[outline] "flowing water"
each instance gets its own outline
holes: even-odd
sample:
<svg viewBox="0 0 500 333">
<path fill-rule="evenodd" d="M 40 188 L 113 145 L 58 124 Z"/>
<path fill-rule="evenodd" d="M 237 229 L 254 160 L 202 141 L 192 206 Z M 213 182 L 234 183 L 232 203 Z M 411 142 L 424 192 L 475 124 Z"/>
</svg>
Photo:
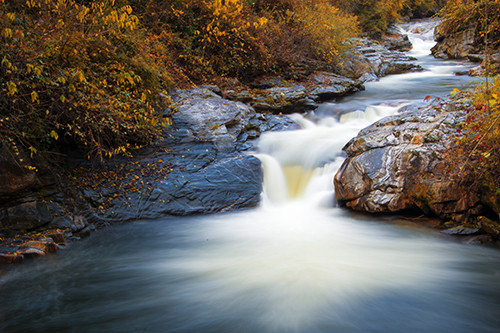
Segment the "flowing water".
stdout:
<svg viewBox="0 0 500 333">
<path fill-rule="evenodd" d="M 7 332 L 451 332 L 500 332 L 500 251 L 493 249 L 455 243 L 428 230 L 382 222 L 380 217 L 361 216 L 335 207 L 332 178 L 344 158 L 340 154 L 342 146 L 362 128 L 385 115 L 394 114 L 403 105 L 423 101 L 426 95 L 443 98 L 455 87 L 462 88 L 469 78 L 454 76 L 453 72 L 467 70 L 465 63 L 436 61 L 428 55 L 430 46 L 428 22 L 406 25 L 415 46 L 413 52 L 426 71 L 392 76 L 367 84 L 367 90 L 334 103 L 326 103 L 311 117 L 294 116 L 304 129 L 295 131 L 265 134 L 260 141 L 257 155 L 266 169 L 262 207 L 233 213 L 137 222 L 105 229 L 57 254 L 24 265 L 12 266 L 0 280 L 0 330 Z"/>
</svg>

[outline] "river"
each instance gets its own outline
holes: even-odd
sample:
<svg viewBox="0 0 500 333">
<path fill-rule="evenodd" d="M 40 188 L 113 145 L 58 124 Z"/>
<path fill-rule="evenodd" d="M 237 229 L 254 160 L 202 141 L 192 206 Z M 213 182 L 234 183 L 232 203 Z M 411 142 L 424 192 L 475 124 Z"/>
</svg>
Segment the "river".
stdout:
<svg viewBox="0 0 500 333">
<path fill-rule="evenodd" d="M 256 154 L 263 162 L 265 173 L 263 200 L 259 208 L 221 214 L 180 218 L 172 217 L 113 226 L 94 233 L 90 238 L 71 244 L 59 253 L 22 265 L 11 266 L 0 279 L 0 332 L 357 332 L 500 332 L 500 250 L 458 243 L 412 223 L 392 223 L 394 219 L 361 215 L 335 207 L 332 178 L 342 161 L 341 147 L 363 127 L 409 103 L 424 103 L 425 96 L 444 97 L 454 88 L 462 88 L 471 80 L 466 76 L 454 76 L 454 72 L 467 70 L 467 64 L 433 59 L 428 53 L 432 43 L 430 23 L 420 22 L 402 26 L 409 34 L 414 44 L 413 53 L 426 71 L 389 76 L 366 84 L 366 90 L 338 101 L 324 104 L 311 116 L 293 115 L 303 128 L 295 131 L 265 134 L 260 140 Z"/>
</svg>

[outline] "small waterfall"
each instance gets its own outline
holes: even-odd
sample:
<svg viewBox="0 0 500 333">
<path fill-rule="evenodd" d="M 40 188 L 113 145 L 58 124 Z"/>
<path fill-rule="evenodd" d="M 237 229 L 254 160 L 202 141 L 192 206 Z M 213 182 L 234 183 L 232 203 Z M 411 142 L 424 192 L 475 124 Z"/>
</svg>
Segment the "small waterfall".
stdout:
<svg viewBox="0 0 500 333">
<path fill-rule="evenodd" d="M 430 54 L 430 49 L 435 45 L 434 36 L 434 29 L 440 21 L 436 19 L 432 20 L 426 20 L 414 22 L 408 24 L 402 24 L 398 25 L 398 28 L 401 33 L 408 35 L 409 39 L 412 44 L 412 50 L 410 50 L 409 55 L 416 57 L 426 56 Z"/>
<path fill-rule="evenodd" d="M 261 160 L 264 168 L 264 204 L 281 204 L 289 200 L 301 200 L 309 203 L 314 206 L 324 206 L 331 207 L 334 202 L 334 198 L 332 177 L 342 162 L 341 149 L 349 139 L 355 136 L 359 130 L 381 118 L 396 113 L 404 104 L 400 103 L 394 106 L 382 105 L 369 106 L 365 111 L 359 110 L 341 115 L 339 120 L 332 117 L 326 117 L 315 122 L 299 114 L 290 115 L 303 129 L 293 131 L 265 133 L 258 144 L 259 153 L 255 155 Z"/>
</svg>

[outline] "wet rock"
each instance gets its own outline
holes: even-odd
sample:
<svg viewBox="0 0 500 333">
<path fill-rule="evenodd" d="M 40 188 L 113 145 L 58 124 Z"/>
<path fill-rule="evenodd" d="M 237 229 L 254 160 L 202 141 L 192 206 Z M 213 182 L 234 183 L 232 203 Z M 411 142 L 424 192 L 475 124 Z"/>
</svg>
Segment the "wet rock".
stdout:
<svg viewBox="0 0 500 333">
<path fill-rule="evenodd" d="M 381 41 L 381 45 L 390 51 L 399 51 L 403 52 L 410 51 L 413 47 L 407 35 L 404 35 L 397 32 L 393 32 L 383 35 Z"/>
<path fill-rule="evenodd" d="M 490 244 L 494 243 L 494 239 L 491 236 L 487 235 L 477 235 L 479 236 L 474 236 L 468 237 L 465 239 L 465 243 L 471 245 L 481 245 Z"/>
<path fill-rule="evenodd" d="M 63 233 L 58 231 L 52 231 L 48 233 L 47 232 L 47 237 L 49 237 L 54 242 L 59 245 L 64 245 L 65 243 L 65 238 Z"/>
<path fill-rule="evenodd" d="M 18 164 L 15 157 L 15 153 L 0 143 L 0 199 L 11 200 L 17 196 L 23 191 L 35 187 L 38 183 L 35 172 L 34 172 L 23 166 Z M 24 160 L 26 160 L 25 156 Z"/>
<path fill-rule="evenodd" d="M 85 200 L 98 208 L 96 213 L 88 214 L 88 218 L 107 222 L 155 218 L 167 215 L 186 215 L 212 213 L 247 207 L 255 207 L 260 201 L 263 175 L 261 163 L 257 158 L 241 153 L 250 148 L 253 140 L 259 136 L 263 131 L 288 129 L 298 125 L 288 117 L 258 113 L 248 106 L 216 96 L 204 90 L 196 90 L 190 98 L 190 90 L 177 93 L 183 98 L 178 98 L 172 107 L 177 109 L 172 116 L 173 121 L 166 138 L 126 161 L 128 166 L 119 185 L 113 182 L 100 182 L 98 191 L 91 186 L 81 190 Z M 212 122 L 222 125 L 220 126 L 206 126 Z M 225 128 L 223 132 L 218 131 L 223 124 Z M 125 161 L 116 160 L 116 164 L 119 165 Z M 85 236 L 85 228 L 80 236 Z M 120 187 L 123 183 L 129 185 Z"/>
<path fill-rule="evenodd" d="M 174 99 L 176 111 L 171 118 L 178 128 L 184 128 L 188 130 L 195 140 L 206 141 L 224 142 L 229 143 L 235 140 L 248 125 L 249 117 L 254 114 L 254 110 L 248 106 L 242 103 L 226 100 L 206 89 L 194 89 L 194 91 L 187 92 L 183 91 Z M 200 91 L 206 93 L 202 97 Z M 192 94 L 189 98 L 189 94 Z"/>
<path fill-rule="evenodd" d="M 451 228 L 447 229 L 441 231 L 442 234 L 457 236 L 467 236 L 479 234 L 480 228 L 473 228 L 461 226 Z"/>
<path fill-rule="evenodd" d="M 437 58 L 450 59 L 467 59 L 473 62 L 481 63 L 481 65 L 471 69 L 468 74 L 472 76 L 477 76 L 484 75 L 488 66 L 489 75 L 493 75 L 500 72 L 500 49 L 489 50 L 490 55 L 486 61 L 483 36 L 476 32 L 477 27 L 474 23 L 473 25 L 456 32 L 448 33 L 443 33 L 441 27 L 437 26 L 435 30 L 434 36 L 437 43 L 431 50 L 432 54 Z"/>
<path fill-rule="evenodd" d="M 84 216 L 77 216 L 63 215 L 65 216 L 61 216 L 57 217 L 51 221 L 50 226 L 54 228 L 66 229 L 70 229 L 72 232 L 76 232 L 85 228 L 88 224 Z"/>
<path fill-rule="evenodd" d="M 493 220 L 483 216 L 478 217 L 478 222 L 482 230 L 484 230 L 487 234 L 492 235 L 496 238 L 500 238 L 500 222 L 496 221 Z"/>
<path fill-rule="evenodd" d="M 0 227 L 7 228 L 13 230 L 31 230 L 46 224 L 50 221 L 52 217 L 49 204 L 38 201 L 30 201 L 5 209 L 0 212 Z"/>
<path fill-rule="evenodd" d="M 432 104 L 422 109 L 411 107 L 401 110 L 401 114 L 385 118 L 363 130 L 344 147 L 348 157 L 336 175 L 334 180 L 337 201 L 355 210 L 370 212 L 395 212 L 409 210 L 418 210 L 445 218 L 460 214 L 478 214 L 481 208 L 480 196 L 466 185 L 456 181 L 451 176 L 449 167 L 443 160 L 442 155 L 455 140 L 456 131 L 455 124 L 463 120 L 465 112 L 462 108 L 436 101 Z"/>
<path fill-rule="evenodd" d="M 108 210 L 102 214 L 102 218 L 114 220 L 123 220 L 156 218 L 167 215 L 187 215 L 212 213 L 246 207 L 253 207 L 259 204 L 262 187 L 262 168 L 259 160 L 251 156 L 238 155 L 236 156 L 217 159 L 207 165 L 196 170 L 181 170 L 177 169 L 172 172 L 163 180 L 156 181 L 148 180 L 152 184 L 147 192 L 136 192 L 113 200 Z M 184 156 L 189 164 L 191 156 Z"/>
<path fill-rule="evenodd" d="M 323 101 L 347 95 L 364 89 L 363 85 L 359 82 L 343 76 L 331 73 L 321 72 L 322 73 L 317 73 L 311 76 L 311 80 L 314 85 L 308 90 L 308 94 L 313 99 Z"/>
<path fill-rule="evenodd" d="M 279 85 L 263 89 L 239 90 L 228 90 L 224 91 L 224 97 L 230 99 L 246 103 L 251 106 L 256 110 L 260 112 L 287 113 L 302 112 L 316 109 L 318 102 L 347 95 L 365 88 L 360 81 L 356 81 L 341 75 L 325 72 L 320 72 L 311 75 L 306 83 L 285 83 L 280 80 L 266 81 L 270 84 L 275 82 Z"/>
<path fill-rule="evenodd" d="M 20 263 L 24 261 L 24 256 L 20 254 L 14 254 L 0 253 L 0 265 L 7 265 L 9 264 Z"/>
<path fill-rule="evenodd" d="M 17 253 L 25 258 L 33 258 L 42 257 L 46 255 L 46 254 L 44 251 L 37 248 L 33 248 L 31 247 L 23 250 L 18 251 Z"/>
<path fill-rule="evenodd" d="M 20 249 L 37 249 L 44 252 L 45 253 L 53 253 L 57 252 L 58 248 L 58 245 L 51 239 L 45 239 L 43 240 L 31 240 L 24 243 L 19 246 Z"/>
<path fill-rule="evenodd" d="M 464 59 L 473 54 L 477 54 L 479 50 L 476 46 L 475 37 L 475 28 L 471 28 L 457 32 L 451 35 L 444 35 L 441 31 L 439 25 L 435 31 L 434 37 L 437 42 L 435 46 L 431 50 L 432 55 L 438 58 L 451 59 Z"/>
<path fill-rule="evenodd" d="M 315 109 L 317 106 L 314 100 L 308 94 L 306 87 L 299 84 L 293 85 L 281 86 L 265 89 L 244 90 L 240 91 L 229 90 L 224 92 L 224 96 L 229 99 L 243 102 L 253 107 L 256 111 L 261 112 L 287 113 L 296 112 L 301 112 Z"/>
<path fill-rule="evenodd" d="M 351 48 L 346 51 L 344 55 L 344 65 L 341 74 L 349 77 L 358 79 L 367 76 L 366 73 L 380 77 L 392 74 L 397 74 L 412 71 L 422 71 L 421 67 L 415 63 L 416 59 L 412 57 L 408 56 L 401 52 L 389 50 L 377 42 L 367 39 L 356 38 L 349 41 Z"/>
</svg>

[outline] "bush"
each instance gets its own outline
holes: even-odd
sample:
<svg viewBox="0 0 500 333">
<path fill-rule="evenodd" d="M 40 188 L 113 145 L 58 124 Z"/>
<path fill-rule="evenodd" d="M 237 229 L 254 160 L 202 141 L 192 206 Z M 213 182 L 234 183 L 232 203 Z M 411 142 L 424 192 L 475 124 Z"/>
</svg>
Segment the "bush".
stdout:
<svg viewBox="0 0 500 333">
<path fill-rule="evenodd" d="M 464 93 L 466 99 L 469 100 L 474 107 L 468 111 L 466 121 L 461 124 L 458 130 L 463 136 L 459 141 L 459 146 L 463 152 L 467 152 L 468 155 L 466 160 L 462 162 L 465 166 L 473 168 L 481 177 L 495 180 L 496 186 L 500 188 L 500 106 L 499 102 L 500 90 L 500 77 L 496 76 L 493 80 L 487 87 L 484 83 L 478 84 L 474 90 Z"/>
<path fill-rule="evenodd" d="M 431 15 L 435 13 L 444 5 L 443 0 L 394 0 L 390 1 L 380 0 L 348 0 L 346 1 L 338 0 L 331 1 L 338 7 L 358 16 L 362 30 L 372 36 L 379 36 L 385 32 L 388 28 L 396 23 L 400 19 L 402 15 L 413 17 L 415 16 L 419 17 Z"/>
<path fill-rule="evenodd" d="M 53 149 L 55 143 L 75 144 L 86 149 L 89 155 L 107 156 L 126 151 L 129 147 L 146 144 L 161 133 L 162 128 L 169 123 L 159 115 L 156 109 L 166 102 L 160 100 L 160 95 L 171 82 L 170 74 L 166 70 L 166 49 L 141 27 L 138 17 L 133 14 L 132 9 L 126 2 L 120 3 L 113 1 L 30 0 L 26 1 L 0 1 L 1 50 L 0 81 L 0 141 L 16 149 L 18 145 L 34 154 Z"/>
</svg>

